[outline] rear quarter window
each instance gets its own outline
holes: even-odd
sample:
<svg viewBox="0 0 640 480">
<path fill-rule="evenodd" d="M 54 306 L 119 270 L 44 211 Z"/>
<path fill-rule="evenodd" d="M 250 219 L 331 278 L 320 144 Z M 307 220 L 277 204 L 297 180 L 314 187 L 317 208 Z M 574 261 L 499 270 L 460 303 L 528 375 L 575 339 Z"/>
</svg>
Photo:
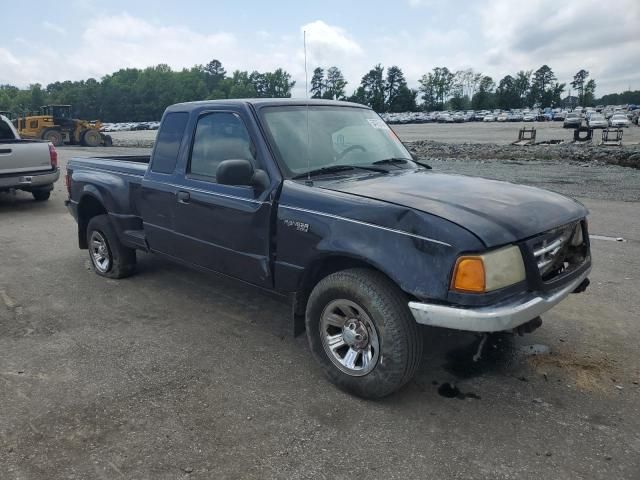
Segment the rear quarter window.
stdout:
<svg viewBox="0 0 640 480">
<path fill-rule="evenodd" d="M 10 127 L 4 120 L 0 119 L 0 140 L 11 140 L 15 139 L 15 137 L 13 131 Z"/>
<path fill-rule="evenodd" d="M 189 114 L 185 112 L 174 112 L 166 115 L 158 133 L 151 168 L 152 172 L 163 173 L 172 173 L 175 168 L 180 147 L 189 117 Z"/>
</svg>

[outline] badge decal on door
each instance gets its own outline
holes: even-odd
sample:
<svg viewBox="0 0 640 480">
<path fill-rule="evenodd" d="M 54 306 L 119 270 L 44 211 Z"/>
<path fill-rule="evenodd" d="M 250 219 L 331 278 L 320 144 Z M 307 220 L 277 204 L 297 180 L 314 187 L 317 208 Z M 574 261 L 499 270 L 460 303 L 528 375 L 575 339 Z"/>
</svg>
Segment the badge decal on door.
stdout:
<svg viewBox="0 0 640 480">
<path fill-rule="evenodd" d="M 309 231 L 309 224 L 304 222 L 296 221 L 288 219 L 283 219 L 284 223 L 287 227 L 291 227 L 301 232 L 306 233 Z"/>
</svg>

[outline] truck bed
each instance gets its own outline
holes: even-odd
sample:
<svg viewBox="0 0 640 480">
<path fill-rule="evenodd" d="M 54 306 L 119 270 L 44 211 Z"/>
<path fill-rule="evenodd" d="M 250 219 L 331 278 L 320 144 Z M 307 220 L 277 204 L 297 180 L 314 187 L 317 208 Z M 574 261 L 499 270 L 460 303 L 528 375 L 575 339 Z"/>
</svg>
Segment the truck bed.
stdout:
<svg viewBox="0 0 640 480">
<path fill-rule="evenodd" d="M 111 156 L 109 157 L 75 157 L 71 160 L 70 165 L 93 170 L 104 171 L 127 175 L 135 183 L 140 183 L 131 177 L 140 177 L 141 180 L 147 169 L 150 160 L 150 156 Z"/>
<path fill-rule="evenodd" d="M 47 142 L 37 141 L 30 141 L 18 139 L 0 141 L 0 174 L 6 175 L 15 174 L 24 174 L 24 172 L 35 172 L 49 170 L 51 169 L 49 146 Z"/>
<path fill-rule="evenodd" d="M 48 142 L 40 140 L 29 140 L 21 139 L 13 126 L 6 117 L 0 115 L 0 175 L 6 176 L 13 175 L 23 175 L 29 173 L 46 171 L 52 169 L 51 159 Z M 4 187 L 13 187 L 9 180 L 5 180 Z M 19 178 L 15 180 L 18 182 Z"/>
</svg>

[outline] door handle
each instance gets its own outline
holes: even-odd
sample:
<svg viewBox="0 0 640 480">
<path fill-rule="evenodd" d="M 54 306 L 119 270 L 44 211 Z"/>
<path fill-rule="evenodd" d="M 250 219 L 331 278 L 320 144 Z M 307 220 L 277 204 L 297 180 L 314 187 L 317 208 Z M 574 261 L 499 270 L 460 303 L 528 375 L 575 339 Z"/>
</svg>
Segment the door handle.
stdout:
<svg viewBox="0 0 640 480">
<path fill-rule="evenodd" d="M 189 192 L 183 191 L 178 191 L 177 194 L 177 201 L 180 203 L 185 204 L 189 203 L 190 199 L 190 195 Z"/>
</svg>

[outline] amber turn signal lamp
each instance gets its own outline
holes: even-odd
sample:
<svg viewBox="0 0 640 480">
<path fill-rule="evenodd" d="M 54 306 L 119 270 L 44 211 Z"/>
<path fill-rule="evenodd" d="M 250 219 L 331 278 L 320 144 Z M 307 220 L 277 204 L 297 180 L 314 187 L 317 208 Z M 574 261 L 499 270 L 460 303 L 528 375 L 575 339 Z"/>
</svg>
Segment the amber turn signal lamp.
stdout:
<svg viewBox="0 0 640 480">
<path fill-rule="evenodd" d="M 451 286 L 453 290 L 465 292 L 484 293 L 486 288 L 484 263 L 481 257 L 460 257 L 457 261 L 455 267 Z"/>
</svg>

